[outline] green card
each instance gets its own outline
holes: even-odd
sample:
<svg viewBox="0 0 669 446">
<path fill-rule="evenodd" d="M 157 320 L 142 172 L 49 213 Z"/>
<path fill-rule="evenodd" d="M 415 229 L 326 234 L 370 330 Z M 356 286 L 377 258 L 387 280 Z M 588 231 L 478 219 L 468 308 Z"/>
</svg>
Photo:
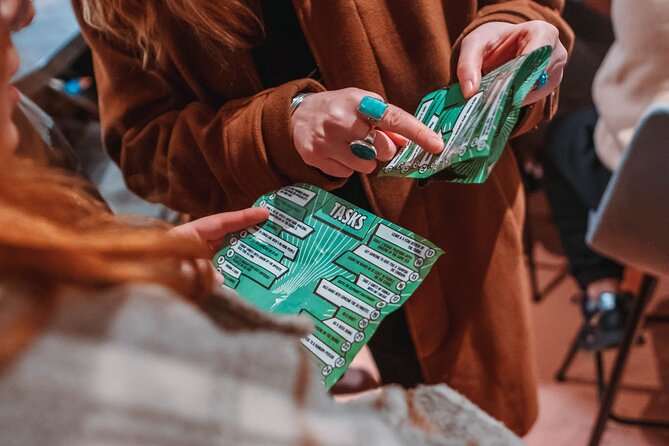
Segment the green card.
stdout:
<svg viewBox="0 0 669 446">
<path fill-rule="evenodd" d="M 270 219 L 263 224 L 229 235 L 225 245 L 213 260 L 215 267 L 224 276 L 226 285 L 257 306 L 270 312 L 286 314 L 301 314 L 312 319 L 316 329 L 301 341 L 319 365 L 327 389 L 336 382 L 362 347 L 371 337 L 384 317 L 401 306 L 415 291 L 443 252 L 429 241 L 314 186 L 306 184 L 296 184 L 260 197 L 254 205 L 270 209 Z"/>
<path fill-rule="evenodd" d="M 427 178 L 462 183 L 484 183 L 499 158 L 518 120 L 523 99 L 531 92 L 548 63 L 552 50 L 551 46 L 545 46 L 505 64 L 484 76 L 478 92 L 468 100 L 464 100 L 459 83 L 431 93 L 424 97 L 417 109 L 416 117 L 440 135 L 444 139 L 445 149 L 440 155 L 430 154 L 411 141 L 381 172 L 381 176 L 394 176 L 414 178 Z"/>
</svg>

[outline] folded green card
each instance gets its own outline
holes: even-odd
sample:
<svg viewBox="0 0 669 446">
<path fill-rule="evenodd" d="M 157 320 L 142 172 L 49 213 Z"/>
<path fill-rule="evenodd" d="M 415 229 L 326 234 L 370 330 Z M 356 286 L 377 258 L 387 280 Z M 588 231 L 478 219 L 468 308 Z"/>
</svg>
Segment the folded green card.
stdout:
<svg viewBox="0 0 669 446">
<path fill-rule="evenodd" d="M 270 219 L 265 223 L 228 236 L 225 245 L 213 260 L 217 269 L 224 277 L 226 285 L 262 309 L 276 313 L 305 315 L 312 319 L 316 329 L 301 341 L 320 366 L 326 388 L 331 387 L 344 372 L 363 345 L 370 339 L 385 316 L 400 307 L 414 292 L 443 252 L 429 241 L 314 186 L 306 184 L 296 184 L 260 197 L 254 205 L 270 209 Z"/>
<path fill-rule="evenodd" d="M 463 183 L 483 183 L 501 155 L 510 135 L 518 120 L 523 99 L 531 92 L 548 63 L 552 50 L 551 46 L 546 46 L 506 63 L 483 77 L 479 90 L 470 100 L 464 100 L 459 83 L 429 94 L 421 101 L 416 113 L 417 118 L 441 135 L 445 143 L 445 150 L 438 156 L 424 151 L 421 147 L 411 142 L 382 170 L 381 175 L 417 178 L 428 178 Z"/>
</svg>

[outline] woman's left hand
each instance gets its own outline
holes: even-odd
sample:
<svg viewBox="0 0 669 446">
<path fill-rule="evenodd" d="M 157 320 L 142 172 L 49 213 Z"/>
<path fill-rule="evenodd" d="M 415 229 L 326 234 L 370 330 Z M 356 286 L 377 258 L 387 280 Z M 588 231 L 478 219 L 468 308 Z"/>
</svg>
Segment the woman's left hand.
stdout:
<svg viewBox="0 0 669 446">
<path fill-rule="evenodd" d="M 469 34 L 462 40 L 460 56 L 458 61 L 457 74 L 465 97 L 469 98 L 478 91 L 481 82 L 482 72 L 487 72 L 517 57 L 531 52 L 547 44 L 554 48 L 547 68 L 548 80 L 543 87 L 532 92 L 525 99 L 522 105 L 529 105 L 544 98 L 557 88 L 563 76 L 563 70 L 567 61 L 568 53 L 560 41 L 558 29 L 550 23 L 542 21 L 531 21 L 518 24 L 512 24 L 501 22 L 492 22 L 481 25 Z"/>
<path fill-rule="evenodd" d="M 208 245 L 211 249 L 212 256 L 220 247 L 225 237 L 228 233 L 240 230 L 267 220 L 269 216 L 269 211 L 265 208 L 249 208 L 243 210 L 212 215 L 181 225 L 172 229 L 170 233 L 174 235 L 190 238 Z"/>
</svg>

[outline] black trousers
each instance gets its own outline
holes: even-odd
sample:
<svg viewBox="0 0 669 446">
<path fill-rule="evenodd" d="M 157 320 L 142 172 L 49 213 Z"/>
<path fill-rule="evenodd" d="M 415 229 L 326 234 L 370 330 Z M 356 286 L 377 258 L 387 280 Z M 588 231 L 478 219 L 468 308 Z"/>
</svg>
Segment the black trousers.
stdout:
<svg viewBox="0 0 669 446">
<path fill-rule="evenodd" d="M 563 249 L 569 263 L 572 274 L 584 291 L 590 283 L 603 278 L 612 278 L 621 279 L 623 274 L 623 266 L 590 250 L 585 242 L 589 213 L 597 208 L 611 176 L 611 172 L 599 161 L 594 148 L 594 130 L 598 117 L 594 107 L 587 107 L 568 114 L 558 119 L 552 124 L 548 133 L 544 157 L 544 185 L 555 223 L 558 229 Z"/>
<path fill-rule="evenodd" d="M 411 388 L 425 381 L 417 357 L 416 351 L 409 330 L 404 310 L 401 306 L 399 309 L 385 317 L 368 344 L 380 374 L 383 384 L 398 384 L 406 388 Z M 371 207 L 368 201 L 358 175 L 354 174 L 343 187 L 332 192 L 336 195 L 362 208 L 371 212 Z"/>
</svg>

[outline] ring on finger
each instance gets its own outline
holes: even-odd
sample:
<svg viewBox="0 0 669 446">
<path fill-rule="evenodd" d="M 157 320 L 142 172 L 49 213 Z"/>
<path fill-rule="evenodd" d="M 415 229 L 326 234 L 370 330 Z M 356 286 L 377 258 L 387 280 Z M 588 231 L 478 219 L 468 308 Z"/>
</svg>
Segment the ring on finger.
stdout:
<svg viewBox="0 0 669 446">
<path fill-rule="evenodd" d="M 358 111 L 371 122 L 372 126 L 374 127 L 376 123 L 383 119 L 384 116 L 388 109 L 388 104 L 382 100 L 372 96 L 364 96 L 361 100 L 358 107 Z"/>
<path fill-rule="evenodd" d="M 349 146 L 354 155 L 364 160 L 371 160 L 376 159 L 378 153 L 376 147 L 374 146 L 374 142 L 376 135 L 376 129 L 373 125 L 370 130 L 367 134 L 363 140 L 355 140 L 349 144 Z"/>
<path fill-rule="evenodd" d="M 547 84 L 548 80 L 549 77 L 547 72 L 543 70 L 536 82 L 532 91 L 537 91 L 541 89 Z"/>
</svg>

